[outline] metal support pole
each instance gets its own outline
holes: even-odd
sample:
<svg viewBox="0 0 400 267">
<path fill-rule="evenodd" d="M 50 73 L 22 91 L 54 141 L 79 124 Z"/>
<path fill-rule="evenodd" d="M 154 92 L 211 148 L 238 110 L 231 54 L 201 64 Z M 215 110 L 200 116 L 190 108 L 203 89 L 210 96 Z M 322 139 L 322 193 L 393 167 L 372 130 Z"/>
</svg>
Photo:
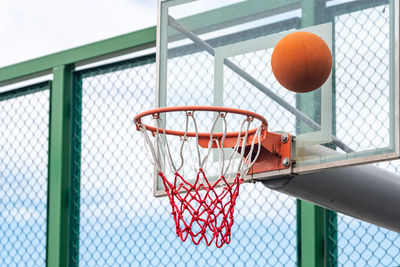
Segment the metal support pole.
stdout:
<svg viewBox="0 0 400 267">
<path fill-rule="evenodd" d="M 363 166 L 357 166 L 341 168 L 336 168 L 312 173 L 279 178 L 278 179 L 266 180 L 262 182 L 265 186 L 278 191 L 313 203 L 320 206 L 334 210 L 400 233 L 400 211 L 399 207 L 400 199 L 400 175 L 371 165 L 365 165 Z"/>
<path fill-rule="evenodd" d="M 46 266 L 51 267 L 55 266 L 64 267 L 68 266 L 68 249 L 70 237 L 69 228 L 70 220 L 69 203 L 71 175 L 71 109 L 72 87 L 72 74 L 73 66 L 66 66 L 62 65 L 53 69 L 53 80 L 50 97 L 50 131 L 49 140 L 48 201 L 47 228 L 47 247 Z"/>
</svg>

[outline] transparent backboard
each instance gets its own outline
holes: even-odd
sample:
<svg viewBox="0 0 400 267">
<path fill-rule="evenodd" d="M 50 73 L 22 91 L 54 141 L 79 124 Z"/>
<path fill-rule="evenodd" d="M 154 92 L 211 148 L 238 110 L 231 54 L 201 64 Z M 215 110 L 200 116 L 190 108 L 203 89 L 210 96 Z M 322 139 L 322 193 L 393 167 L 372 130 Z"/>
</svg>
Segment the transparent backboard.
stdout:
<svg viewBox="0 0 400 267">
<path fill-rule="evenodd" d="M 245 109 L 261 114 L 268 120 L 269 131 L 289 133 L 296 137 L 290 172 L 302 173 L 327 168 L 369 163 L 399 158 L 399 53 L 398 49 L 399 1 L 358 1 L 334 0 L 330 1 L 260 0 L 237 1 L 181 0 L 159 1 L 159 13 L 157 33 L 157 106 L 212 105 Z M 319 89 L 309 93 L 295 93 L 287 90 L 277 82 L 272 72 L 270 60 L 274 47 L 282 37 L 293 31 L 306 31 L 315 33 L 327 43 L 333 55 L 333 67 L 330 77 Z M 166 118 L 167 128 L 182 129 L 185 120 L 170 119 Z M 200 128 L 209 131 L 212 118 L 204 116 L 198 119 Z M 162 182 L 155 177 L 155 188 L 157 192 L 163 189 Z M 275 173 L 262 173 L 258 178 L 274 177 Z M 239 128 L 238 123 L 233 120 L 229 122 L 233 130 Z M 178 152 L 171 148 L 173 154 Z"/>
</svg>

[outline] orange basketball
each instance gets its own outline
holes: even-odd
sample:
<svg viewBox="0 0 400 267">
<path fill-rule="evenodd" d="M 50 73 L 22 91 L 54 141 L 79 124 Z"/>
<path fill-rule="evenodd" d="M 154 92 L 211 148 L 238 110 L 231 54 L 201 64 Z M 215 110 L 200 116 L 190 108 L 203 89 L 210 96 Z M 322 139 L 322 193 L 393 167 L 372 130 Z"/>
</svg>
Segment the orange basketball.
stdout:
<svg viewBox="0 0 400 267">
<path fill-rule="evenodd" d="M 294 32 L 283 37 L 274 48 L 271 60 L 272 70 L 276 78 L 280 84 L 289 90 L 299 93 L 303 93 L 312 91 L 322 86 L 330 75 L 332 64 L 332 56 L 329 48 L 322 38 L 312 33 L 306 32 Z"/>
</svg>

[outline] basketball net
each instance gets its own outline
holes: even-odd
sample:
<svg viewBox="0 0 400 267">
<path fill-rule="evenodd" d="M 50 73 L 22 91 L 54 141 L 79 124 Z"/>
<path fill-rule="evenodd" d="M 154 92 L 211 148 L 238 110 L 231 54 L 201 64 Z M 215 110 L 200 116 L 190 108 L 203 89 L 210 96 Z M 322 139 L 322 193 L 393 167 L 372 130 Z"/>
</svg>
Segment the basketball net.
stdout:
<svg viewBox="0 0 400 267">
<path fill-rule="evenodd" d="M 219 248 L 231 242 L 231 231 L 234 221 L 234 209 L 239 192 L 239 187 L 260 153 L 262 132 L 266 130 L 266 125 L 261 122 L 257 128 L 252 130 L 253 134 L 249 134 L 250 127 L 255 118 L 242 114 L 244 118 L 241 122 L 239 130 L 234 138 L 235 143 L 231 150 L 230 155 L 226 158 L 224 147 L 228 134 L 231 141 L 233 133 L 227 133 L 227 118 L 229 112 L 215 111 L 215 118 L 210 129 L 210 133 L 205 136 L 209 139 L 207 148 L 199 146 L 199 140 L 204 137 L 205 133 L 199 133 L 195 116 L 196 111 L 186 110 L 185 130 L 179 135 L 169 134 L 165 127 L 165 123 L 158 112 L 152 114 L 156 130 L 149 130 L 145 124 L 137 123 L 137 128 L 142 134 L 145 141 L 145 146 L 150 159 L 163 183 L 164 187 L 172 208 L 172 214 L 176 227 L 176 233 L 183 242 L 189 237 L 197 246 L 203 239 L 209 247 L 215 240 L 215 245 Z M 211 179 L 207 178 L 206 164 L 212 153 L 217 153 L 218 157 L 219 173 Z M 196 160 L 189 161 L 183 152 L 185 147 L 190 145 L 189 138 L 195 138 L 195 148 L 189 147 L 189 151 L 194 151 Z M 170 149 L 171 144 L 167 134 L 175 139 L 174 144 L 180 143 L 179 152 L 179 159 L 174 161 Z M 185 177 L 182 171 L 183 166 L 188 167 L 195 171 L 195 177 Z M 219 133 L 214 133 L 217 123 L 222 124 L 223 131 Z M 171 172 L 168 178 L 163 167 L 167 163 Z M 194 127 L 194 132 L 189 132 L 189 125 L 191 121 Z"/>
</svg>

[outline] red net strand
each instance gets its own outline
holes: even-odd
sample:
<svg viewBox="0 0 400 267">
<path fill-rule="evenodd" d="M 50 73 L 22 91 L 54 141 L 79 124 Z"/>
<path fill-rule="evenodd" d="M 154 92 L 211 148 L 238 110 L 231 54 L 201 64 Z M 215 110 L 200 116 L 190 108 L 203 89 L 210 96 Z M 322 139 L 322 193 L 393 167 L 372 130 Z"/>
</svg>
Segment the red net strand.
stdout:
<svg viewBox="0 0 400 267">
<path fill-rule="evenodd" d="M 173 182 L 169 182 L 163 173 L 159 171 L 159 176 L 162 178 L 172 209 L 171 213 L 174 219 L 176 227 L 176 232 L 179 238 L 184 241 L 190 236 L 194 244 L 198 245 L 204 238 L 206 245 L 210 246 L 214 240 L 217 247 L 220 248 L 225 244 L 229 244 L 231 240 L 231 228 L 234 222 L 234 217 L 233 217 L 236 200 L 239 194 L 239 188 L 243 180 L 238 172 L 232 184 L 229 184 L 223 175 L 216 181 L 211 184 L 208 180 L 203 170 L 200 168 L 197 174 L 195 181 L 191 183 L 184 179 L 179 173 L 175 173 L 175 177 Z"/>
</svg>

